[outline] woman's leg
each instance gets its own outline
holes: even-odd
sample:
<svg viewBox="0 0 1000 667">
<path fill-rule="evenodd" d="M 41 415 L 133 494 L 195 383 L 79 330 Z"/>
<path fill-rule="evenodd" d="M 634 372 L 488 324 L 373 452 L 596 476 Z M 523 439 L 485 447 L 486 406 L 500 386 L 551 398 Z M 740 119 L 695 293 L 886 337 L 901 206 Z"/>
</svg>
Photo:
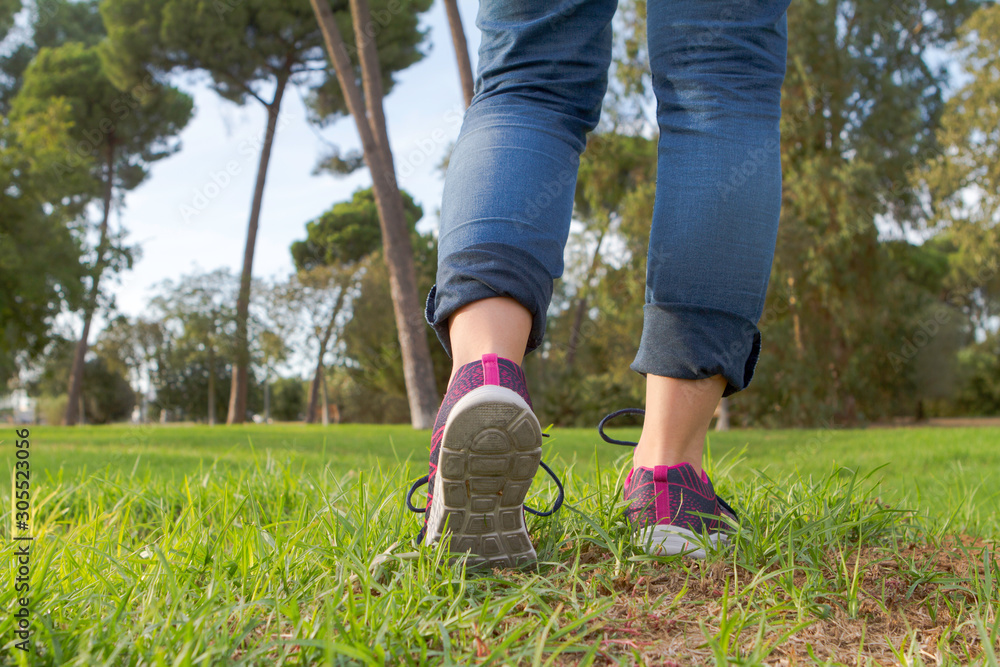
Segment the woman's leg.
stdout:
<svg viewBox="0 0 1000 667">
<path fill-rule="evenodd" d="M 498 345 L 518 360 L 541 343 L 554 279 L 562 275 L 564 248 L 568 235 L 580 154 L 586 145 L 586 134 L 598 124 L 611 56 L 611 22 L 617 0 L 571 0 L 553 3 L 530 0 L 482 0 L 476 22 L 482 33 L 476 91 L 449 163 L 442 202 L 437 283 L 428 298 L 426 315 L 457 369 L 485 353 L 498 353 Z"/>
<path fill-rule="evenodd" d="M 482 31 L 477 89 L 449 163 L 442 204 L 437 282 L 428 297 L 426 316 L 453 361 L 452 379 L 438 412 L 431 441 L 425 540 L 429 544 L 449 533 L 451 550 L 470 552 L 487 564 L 507 566 L 528 564 L 537 558 L 524 524 L 523 501 L 540 463 L 542 435 L 520 366 L 523 355 L 541 343 L 554 278 L 561 276 L 579 162 L 587 134 L 598 122 L 611 54 L 610 24 L 616 0 L 572 0 L 556 3 L 527 0 L 482 0 L 476 23 Z"/>
<path fill-rule="evenodd" d="M 670 465 L 687 462 L 700 469 L 705 434 L 719 398 L 745 388 L 751 379 L 761 344 L 756 324 L 761 316 L 773 257 L 781 200 L 781 172 L 779 142 L 780 92 L 786 65 L 786 0 L 707 2 L 696 0 L 648 0 L 648 39 L 659 130 L 657 189 L 649 246 L 644 326 L 639 351 L 631 367 L 647 376 L 646 423 L 634 459 L 639 466 Z"/>
</svg>

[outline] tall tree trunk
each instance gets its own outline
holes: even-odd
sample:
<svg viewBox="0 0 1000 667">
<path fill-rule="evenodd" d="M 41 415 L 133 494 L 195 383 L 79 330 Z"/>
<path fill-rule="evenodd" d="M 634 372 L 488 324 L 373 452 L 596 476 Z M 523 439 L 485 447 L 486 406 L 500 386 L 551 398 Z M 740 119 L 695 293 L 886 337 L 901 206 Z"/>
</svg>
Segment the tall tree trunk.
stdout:
<svg viewBox="0 0 1000 667">
<path fill-rule="evenodd" d="M 264 424 L 270 423 L 270 371 L 268 370 L 264 386 Z"/>
<path fill-rule="evenodd" d="M 349 110 L 357 125 L 366 161 L 373 178 L 373 186 L 380 222 L 391 293 L 401 349 L 405 382 L 413 428 L 423 429 L 432 427 L 439 398 L 436 389 L 422 306 L 416 292 L 416 275 L 412 256 L 413 252 L 401 197 L 396 180 L 383 111 L 381 79 L 375 42 L 365 36 L 364 27 L 372 20 L 366 0 L 350 0 L 357 44 L 359 48 L 365 99 L 364 103 L 355 80 L 355 73 L 329 4 L 324 0 L 311 0 Z"/>
<path fill-rule="evenodd" d="M 68 397 L 66 411 L 63 422 L 66 425 L 77 425 L 80 419 L 81 412 L 80 407 L 80 399 L 82 392 L 83 371 L 85 366 L 84 361 L 88 347 L 87 343 L 94 309 L 90 306 L 89 297 L 84 312 L 84 324 L 81 337 L 75 348 L 73 363 L 71 368 L 68 387 Z"/>
<path fill-rule="evenodd" d="M 445 7 L 455 50 L 461 84 L 466 107 L 470 106 L 474 92 L 474 81 L 466 38 L 458 7 L 457 0 L 443 0 Z"/>
<path fill-rule="evenodd" d="M 314 423 L 319 396 L 319 383 L 323 375 L 323 359 L 335 326 L 336 318 L 342 307 L 346 288 L 341 288 L 336 301 L 333 312 L 327 325 L 322 337 L 319 342 L 319 353 L 316 367 L 310 389 L 310 398 L 307 411 L 306 423 Z"/>
<path fill-rule="evenodd" d="M 715 431 L 726 431 L 730 430 L 729 405 L 729 397 L 725 397 L 720 400 L 718 408 L 718 417 Z"/>
<path fill-rule="evenodd" d="M 267 107 L 268 121 L 260 157 L 252 206 L 248 228 L 236 315 L 236 340 L 229 405 L 227 419 L 227 424 L 243 423 L 245 419 L 247 398 L 247 387 L 249 360 L 248 319 L 254 250 L 269 159 L 273 143 L 282 99 L 288 80 L 287 74 L 278 78 L 277 85 L 273 100 Z"/>
<path fill-rule="evenodd" d="M 81 407 L 84 368 L 92 319 L 97 307 L 100 280 L 105 264 L 104 255 L 109 244 L 108 231 L 113 189 L 114 163 L 114 151 L 115 143 L 111 134 L 108 141 L 105 159 L 105 177 L 103 201 L 104 207 L 103 216 L 100 228 L 91 288 L 84 305 L 84 324 L 81 337 L 76 346 L 68 384 L 68 401 L 63 423 L 67 425 L 75 425 L 84 417 Z"/>
<path fill-rule="evenodd" d="M 216 423 L 215 394 L 214 354 L 214 347 L 209 343 L 208 350 L 208 425 L 213 427 Z"/>
<path fill-rule="evenodd" d="M 796 355 L 799 360 L 803 359 L 805 352 L 802 336 L 800 320 L 796 297 L 791 292 L 788 298 L 789 306 L 792 314 L 793 324 L 793 338 L 795 346 Z M 794 289 L 794 277 L 788 277 L 787 282 L 790 292 Z"/>
<path fill-rule="evenodd" d="M 323 356 L 325 353 L 325 349 L 321 344 L 320 353 L 312 381 L 310 385 L 310 397 L 306 415 L 306 423 L 309 424 L 315 423 L 317 416 L 321 388 L 320 385 L 322 379 L 323 369 Z"/>
<path fill-rule="evenodd" d="M 321 375 L 322 389 L 322 418 L 321 422 L 324 427 L 329 426 L 329 402 L 326 376 L 325 372 Z"/>
</svg>

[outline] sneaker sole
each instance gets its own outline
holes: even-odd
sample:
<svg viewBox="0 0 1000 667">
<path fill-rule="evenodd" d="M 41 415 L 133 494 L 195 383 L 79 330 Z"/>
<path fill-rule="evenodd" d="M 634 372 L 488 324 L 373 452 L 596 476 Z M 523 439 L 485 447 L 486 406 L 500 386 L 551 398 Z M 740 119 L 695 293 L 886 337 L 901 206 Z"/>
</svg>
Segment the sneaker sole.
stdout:
<svg viewBox="0 0 1000 667">
<path fill-rule="evenodd" d="M 427 525 L 426 545 L 434 543 L 447 531 L 451 552 L 470 552 L 469 566 L 520 567 L 536 563 L 537 557 L 524 522 L 523 503 L 541 460 L 541 430 L 537 419 L 525 401 L 514 391 L 501 386 L 487 385 L 471 391 L 455 405 L 445 425 Z"/>
<path fill-rule="evenodd" d="M 700 559 L 706 558 L 705 543 L 706 538 L 682 527 L 667 525 L 656 525 L 639 530 L 637 534 L 637 540 L 645 549 L 649 555 L 659 556 L 686 555 L 693 558 Z M 728 544 L 728 536 L 722 533 L 711 533 L 706 537 L 713 549 L 717 549 Z"/>
</svg>

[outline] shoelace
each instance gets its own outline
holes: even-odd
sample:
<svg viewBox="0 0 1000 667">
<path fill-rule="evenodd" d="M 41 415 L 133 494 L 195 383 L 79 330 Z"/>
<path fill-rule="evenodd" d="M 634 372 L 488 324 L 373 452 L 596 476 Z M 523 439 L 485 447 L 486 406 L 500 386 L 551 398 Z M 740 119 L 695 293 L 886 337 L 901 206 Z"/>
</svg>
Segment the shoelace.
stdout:
<svg viewBox="0 0 1000 667">
<path fill-rule="evenodd" d="M 533 509 L 527 505 L 523 505 L 525 511 L 540 517 L 545 517 L 550 516 L 560 509 L 564 501 L 564 488 L 560 479 L 544 461 L 539 461 L 540 465 L 555 482 L 558 490 L 557 497 L 551 509 L 547 511 L 541 511 Z M 408 509 L 417 513 L 426 513 L 426 508 L 415 507 L 412 503 L 412 497 L 416 490 L 429 482 L 429 475 L 426 475 L 413 482 L 406 496 L 406 504 Z M 543 437 L 549 437 L 549 434 L 543 432 Z M 423 528 L 420 533 L 423 534 Z"/>
<path fill-rule="evenodd" d="M 598 431 L 603 440 L 611 444 L 633 447 L 637 446 L 637 442 L 618 440 L 609 437 L 604 431 L 605 424 L 610 420 L 626 414 L 644 415 L 646 410 L 637 408 L 626 408 L 611 413 L 605 416 L 598 425 Z M 734 509 L 720 496 L 716 493 L 716 499 L 723 508 L 731 513 L 734 518 L 738 519 L 738 515 Z"/>
</svg>

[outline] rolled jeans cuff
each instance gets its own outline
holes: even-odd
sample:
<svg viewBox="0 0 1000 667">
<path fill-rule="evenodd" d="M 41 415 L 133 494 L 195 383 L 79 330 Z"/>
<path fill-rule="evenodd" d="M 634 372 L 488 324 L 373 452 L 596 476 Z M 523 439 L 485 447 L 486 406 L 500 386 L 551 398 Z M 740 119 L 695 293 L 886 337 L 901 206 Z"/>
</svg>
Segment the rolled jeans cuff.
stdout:
<svg viewBox="0 0 1000 667">
<path fill-rule="evenodd" d="M 760 331 L 754 323 L 739 315 L 726 311 L 697 305 L 673 303 L 650 303 L 645 305 L 643 329 L 639 350 L 630 368 L 644 375 L 650 374 L 681 379 L 702 379 L 720 375 L 728 381 L 722 397 L 733 394 L 747 387 L 751 379 L 759 357 L 761 342 Z"/>
<path fill-rule="evenodd" d="M 449 358 L 453 357 L 448 328 L 448 320 L 453 313 L 467 304 L 483 299 L 495 297 L 510 297 L 523 306 L 532 314 L 532 324 L 525 352 L 529 353 L 541 345 L 546 327 L 546 312 L 552 294 L 553 280 L 547 271 L 527 252 L 518 248 L 496 244 L 478 244 L 450 255 L 444 266 L 439 266 L 438 281 L 429 291 L 425 307 L 425 318 L 436 334 Z"/>
</svg>

